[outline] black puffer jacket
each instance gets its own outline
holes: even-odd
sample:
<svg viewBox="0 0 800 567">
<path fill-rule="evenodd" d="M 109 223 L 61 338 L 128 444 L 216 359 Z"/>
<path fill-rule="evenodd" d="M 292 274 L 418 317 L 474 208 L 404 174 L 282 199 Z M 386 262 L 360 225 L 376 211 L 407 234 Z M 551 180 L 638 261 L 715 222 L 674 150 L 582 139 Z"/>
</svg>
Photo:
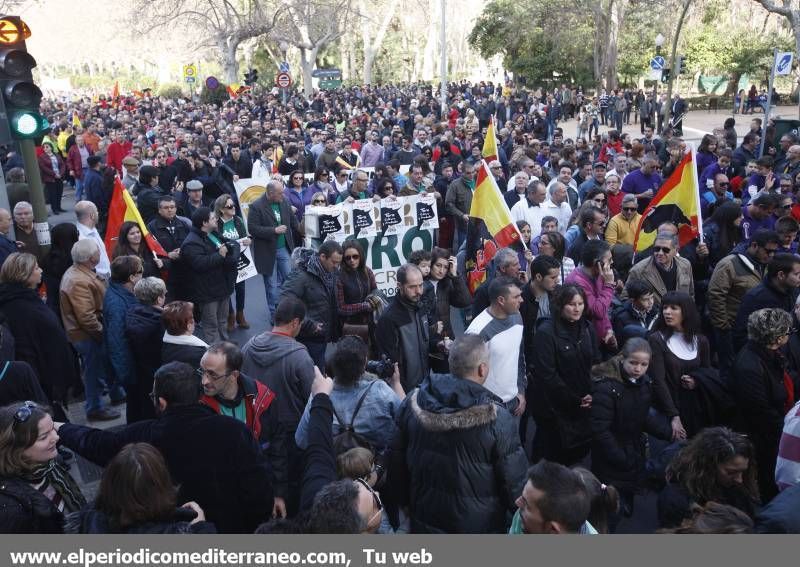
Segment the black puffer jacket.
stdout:
<svg viewBox="0 0 800 567">
<path fill-rule="evenodd" d="M 44 534 L 53 533 L 63 533 L 64 516 L 52 503 L 49 499 L 26 482 L 18 479 L 0 479 L 0 533 L 6 534 L 15 533 L 19 534 L 32 533 Z"/>
<path fill-rule="evenodd" d="M 422 382 L 418 390 L 411 393 L 401 406 L 398 420 L 399 431 L 393 452 L 390 482 L 399 489 L 401 504 L 410 506 L 412 531 L 418 533 L 498 533 L 507 531 L 507 514 L 515 509 L 515 499 L 521 494 L 525 481 L 528 462 L 519 440 L 518 429 L 511 415 L 491 392 L 476 383 L 448 375 L 433 375 Z"/>
<path fill-rule="evenodd" d="M 591 366 L 598 352 L 596 336 L 591 324 L 583 318 L 575 324 L 566 324 L 561 318 L 545 320 L 537 329 L 533 342 L 534 358 L 530 366 L 534 369 L 532 386 L 529 391 L 532 413 L 535 419 L 556 421 L 562 432 L 562 442 L 566 448 L 575 447 L 588 443 L 591 439 L 591 415 L 588 409 L 580 407 L 581 398 L 591 393 Z"/>
<path fill-rule="evenodd" d="M 216 246 L 207 235 L 197 228 L 193 228 L 181 246 L 181 260 L 185 262 L 191 274 L 188 282 L 189 296 L 193 302 L 200 305 L 225 299 L 233 292 L 237 274 L 237 268 L 240 246 L 236 241 L 226 240 L 216 233 L 217 238 L 225 243 L 228 249 L 227 255 L 223 257 L 218 251 Z"/>
<path fill-rule="evenodd" d="M 645 432 L 665 440 L 671 440 L 671 428 L 666 416 L 649 413 L 652 402 L 652 381 L 646 374 L 635 382 L 623 377 L 622 356 L 617 356 L 593 368 L 593 397 L 591 411 L 593 440 L 592 447 L 592 470 L 600 480 L 619 489 L 634 489 L 642 478 L 645 464 Z"/>
<path fill-rule="evenodd" d="M 306 307 L 306 317 L 297 340 L 315 340 L 328 342 L 335 341 L 339 335 L 338 312 L 334 290 L 328 290 L 320 276 L 307 268 L 311 257 L 307 255 L 290 273 L 282 286 L 282 296 L 290 295 L 302 300 Z M 318 333 L 314 331 L 318 323 L 322 323 L 322 331 Z"/>
</svg>

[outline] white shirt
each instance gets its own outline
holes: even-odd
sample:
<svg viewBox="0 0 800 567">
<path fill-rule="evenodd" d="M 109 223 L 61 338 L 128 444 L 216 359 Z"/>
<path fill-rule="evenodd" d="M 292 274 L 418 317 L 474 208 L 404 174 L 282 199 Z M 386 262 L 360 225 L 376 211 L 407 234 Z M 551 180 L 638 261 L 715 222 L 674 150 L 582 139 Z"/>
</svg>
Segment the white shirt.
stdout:
<svg viewBox="0 0 800 567">
<path fill-rule="evenodd" d="M 568 227 L 570 218 L 572 214 L 572 210 L 568 202 L 564 202 L 559 205 L 557 205 L 549 199 L 541 205 L 545 212 L 545 216 L 552 216 L 558 219 L 558 230 L 563 235 Z M 537 227 L 535 231 L 532 226 L 532 236 L 535 236 L 541 233 L 541 227 Z"/>
<path fill-rule="evenodd" d="M 531 226 L 532 236 L 538 235 L 541 231 L 541 219 L 549 214 L 544 207 L 544 203 L 537 206 L 531 206 L 527 198 L 523 196 L 511 209 L 511 216 L 514 221 L 524 220 Z"/>
<path fill-rule="evenodd" d="M 76 222 L 79 234 L 79 239 L 93 239 L 98 245 L 100 252 L 100 261 L 96 267 L 95 272 L 104 279 L 108 279 L 110 276 L 110 262 L 106 250 L 105 245 L 96 228 L 91 228 Z"/>
<path fill-rule="evenodd" d="M 504 319 L 497 319 L 493 317 L 487 308 L 474 318 L 464 333 L 479 335 L 488 346 L 490 353 L 490 367 L 488 376 L 483 386 L 507 403 L 523 391 L 520 386 L 524 384 L 524 365 L 521 353 L 521 347 L 523 336 L 523 326 L 520 314 L 514 314 Z"/>
</svg>

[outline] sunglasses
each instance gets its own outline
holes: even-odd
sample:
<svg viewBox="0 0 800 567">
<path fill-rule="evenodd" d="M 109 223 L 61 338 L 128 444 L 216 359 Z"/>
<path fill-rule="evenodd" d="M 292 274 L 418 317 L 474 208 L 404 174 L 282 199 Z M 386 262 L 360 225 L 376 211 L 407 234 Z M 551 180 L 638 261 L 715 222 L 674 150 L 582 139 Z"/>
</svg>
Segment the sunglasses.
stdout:
<svg viewBox="0 0 800 567">
<path fill-rule="evenodd" d="M 344 256 L 344 259 L 347 260 L 359 260 L 361 255 L 355 254 L 352 255 L 348 255 Z"/>
<path fill-rule="evenodd" d="M 793 205 L 791 204 L 787 204 L 785 205 L 781 205 L 780 208 L 783 209 L 791 209 Z"/>
<path fill-rule="evenodd" d="M 32 414 L 33 410 L 40 408 L 38 405 L 31 401 L 25 401 L 23 405 L 18 408 L 13 417 L 13 421 L 12 430 L 16 427 L 17 424 L 21 424 L 27 422 L 30 418 Z"/>
<path fill-rule="evenodd" d="M 637 211 L 637 207 L 622 207 L 623 212 L 624 211 L 631 212 Z"/>
<path fill-rule="evenodd" d="M 667 254 L 671 253 L 672 249 L 669 247 L 664 247 L 654 246 L 653 249 L 654 253 L 656 253 L 660 252 L 666 254 Z"/>
<path fill-rule="evenodd" d="M 383 505 L 379 495 L 363 478 L 358 478 L 353 481 L 358 484 L 359 484 L 368 490 L 371 494 L 373 498 L 377 510 L 373 517 L 381 513 L 383 509 Z M 371 517 L 370 521 L 373 519 Z"/>
<path fill-rule="evenodd" d="M 227 209 L 233 209 L 235 208 L 233 204 L 227 204 L 222 208 Z"/>
</svg>

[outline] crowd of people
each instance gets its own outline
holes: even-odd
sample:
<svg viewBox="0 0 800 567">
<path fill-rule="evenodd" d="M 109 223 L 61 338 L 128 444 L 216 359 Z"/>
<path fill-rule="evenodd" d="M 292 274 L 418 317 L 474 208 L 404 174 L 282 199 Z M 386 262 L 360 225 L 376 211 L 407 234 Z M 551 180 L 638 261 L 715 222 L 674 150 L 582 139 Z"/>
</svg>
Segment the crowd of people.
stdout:
<svg viewBox="0 0 800 567">
<path fill-rule="evenodd" d="M 74 221 L 52 225 L 49 251 L 39 246 L 20 157 L 11 147 L 4 160 L 11 210 L 0 213 L 0 532 L 56 533 L 613 533 L 632 520 L 641 499 L 657 493 L 658 528 L 673 533 L 800 532 L 800 341 L 799 324 L 800 140 L 789 132 L 759 157 L 760 137 L 775 134 L 757 118 L 740 142 L 733 118 L 702 140 L 696 156 L 704 232 L 687 242 L 676 224 L 663 222 L 650 249 L 632 253 L 641 214 L 685 154 L 679 126 L 688 104 L 625 90 L 591 96 L 567 85 L 548 91 L 464 81 L 449 85 L 448 106 L 442 110 L 430 85 L 389 85 L 320 91 L 307 101 L 295 94 L 284 106 L 275 93 L 245 93 L 221 106 L 154 97 L 42 102 L 54 126 L 41 142 L 39 163 L 51 213 L 61 213 L 64 183 L 75 189 Z M 438 200 L 439 224 L 431 250 L 415 250 L 396 274 L 396 294 L 380 290 L 361 244 L 354 239 L 305 247 L 305 208 L 358 199 L 413 195 L 426 192 Z M 471 294 L 464 271 L 471 202 L 491 117 L 497 126 L 497 156 L 488 165 L 523 239 L 512 247 L 496 250 L 485 282 Z M 263 315 L 270 324 L 237 345 L 232 331 L 251 327 L 245 305 L 246 282 L 237 282 L 240 255 L 248 246 L 264 287 Z M 154 255 L 139 223 L 125 222 L 109 236 L 108 213 L 116 177 L 131 194 L 147 228 L 167 255 Z M 88 503 L 74 477 L 74 453 L 104 468 L 97 496 Z M 267 180 L 265 193 L 243 214 L 233 183 L 248 177 Z M 88 426 L 68 422 L 67 405 L 82 399 Z M 124 403 L 125 425 L 98 429 L 92 423 L 117 420 Z M 664 125 L 657 117 L 667 103 L 678 120 Z M 641 124 L 641 137 L 621 132 L 631 118 Z M 563 129 L 574 120 L 576 137 Z"/>
</svg>

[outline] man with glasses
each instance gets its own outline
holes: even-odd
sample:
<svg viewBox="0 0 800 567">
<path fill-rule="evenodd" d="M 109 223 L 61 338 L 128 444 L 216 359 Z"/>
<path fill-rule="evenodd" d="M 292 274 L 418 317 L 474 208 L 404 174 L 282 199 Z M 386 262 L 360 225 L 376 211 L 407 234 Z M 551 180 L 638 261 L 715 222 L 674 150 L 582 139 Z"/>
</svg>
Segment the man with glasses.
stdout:
<svg viewBox="0 0 800 567">
<path fill-rule="evenodd" d="M 189 233 L 189 225 L 177 216 L 177 203 L 172 195 L 163 195 L 158 202 L 158 215 L 147 225 L 147 229 L 161 245 L 168 254 L 167 258 L 163 258 L 165 268 L 169 275 L 167 281 L 168 297 L 170 301 L 177 299 L 183 299 L 187 296 L 184 288 L 186 276 L 184 266 L 180 261 L 180 248 Z"/>
<path fill-rule="evenodd" d="M 399 505 L 409 507 L 412 533 L 505 533 L 507 515 L 514 510 L 514 500 L 524 487 L 527 458 L 520 444 L 517 423 L 509 412 L 486 387 L 491 365 L 489 347 L 479 334 L 461 336 L 450 347 L 449 360 L 450 374 L 426 377 L 417 389 L 405 399 L 398 413 L 399 444 L 392 453 L 391 476 L 399 492 Z"/>
<path fill-rule="evenodd" d="M 355 200 L 366 199 L 370 196 L 367 191 L 369 180 L 367 173 L 363 170 L 357 169 L 352 173 L 352 182 L 346 192 L 339 194 L 336 200 L 337 203 L 347 202 L 352 204 Z"/>
<path fill-rule="evenodd" d="M 730 184 L 728 176 L 723 173 L 717 173 L 713 178 L 713 186 L 707 190 L 704 191 L 702 187 L 700 188 L 701 192 L 700 201 L 701 211 L 704 217 L 710 216 L 709 211 L 710 206 L 720 200 L 733 200 L 734 196 L 730 189 Z"/>
<path fill-rule="evenodd" d="M 758 230 L 747 243 L 742 243 L 729 255 L 718 262 L 710 278 L 707 296 L 710 319 L 715 332 L 721 374 L 727 376 L 736 353 L 733 347 L 732 331 L 741 302 L 745 294 L 760 283 L 764 277 L 766 268 L 778 249 L 780 240 L 778 234 L 772 230 Z"/>
<path fill-rule="evenodd" d="M 454 249 L 458 249 L 466 238 L 469 221 L 469 215 L 472 199 L 476 184 L 476 171 L 474 165 L 466 161 L 462 162 L 462 176 L 450 183 L 447 190 L 445 204 L 445 214 L 450 215 L 455 223 Z"/>
<path fill-rule="evenodd" d="M 573 259 L 576 265 L 581 261 L 582 249 L 586 242 L 594 240 L 602 240 L 605 228 L 607 218 L 602 209 L 596 206 L 591 206 L 581 212 L 579 219 L 579 233 L 568 249 L 567 256 Z"/>
<path fill-rule="evenodd" d="M 626 175 L 622 184 L 622 192 L 636 195 L 639 213 L 643 213 L 664 181 L 657 171 L 658 160 L 652 156 L 646 156 L 643 160 L 641 168 L 633 171 Z"/>
<path fill-rule="evenodd" d="M 385 139 L 383 147 L 378 141 L 379 139 L 379 132 L 374 130 L 369 133 L 368 141 L 362 148 L 360 156 L 361 162 L 364 167 L 374 167 L 386 159 L 384 153 L 387 148 L 388 150 L 387 141 Z"/>
<path fill-rule="evenodd" d="M 279 423 L 278 404 L 273 404 L 277 395 L 260 380 L 249 377 L 241 372 L 243 361 L 242 353 L 236 345 L 230 342 L 219 342 L 211 345 L 201 359 L 197 372 L 201 379 L 203 391 L 200 403 L 209 407 L 217 414 L 231 417 L 245 424 L 259 444 L 273 469 L 273 486 L 275 497 L 273 516 L 286 517 L 286 500 L 288 487 L 288 465 L 284 435 Z"/>
<path fill-rule="evenodd" d="M 667 292 L 674 291 L 682 292 L 694 297 L 694 283 L 691 263 L 687 259 L 677 256 L 679 239 L 676 234 L 661 231 L 658 233 L 652 249 L 652 256 L 636 263 L 630 271 L 627 282 L 639 280 L 646 282 L 653 291 L 655 303 L 660 304 L 663 297 Z"/>
<path fill-rule="evenodd" d="M 605 239 L 612 247 L 618 244 L 633 246 L 636 232 L 641 216 L 638 212 L 636 197 L 630 194 L 625 194 L 622 201 L 621 212 L 610 219 L 605 231 Z"/>
<path fill-rule="evenodd" d="M 274 502 L 270 466 L 246 425 L 239 420 L 221 416 L 198 401 L 203 391 L 200 377 L 192 367 L 182 362 L 170 362 L 159 368 L 154 377 L 154 383 L 151 395 L 158 417 L 113 430 L 103 430 L 67 423 L 55 423 L 62 443 L 85 458 L 101 466 L 106 466 L 123 447 L 130 443 L 147 442 L 156 447 L 164 457 L 172 479 L 179 488 L 178 502 L 194 501 L 198 503 L 205 513 L 208 521 L 213 522 L 220 533 L 250 533 L 274 511 Z"/>
</svg>

